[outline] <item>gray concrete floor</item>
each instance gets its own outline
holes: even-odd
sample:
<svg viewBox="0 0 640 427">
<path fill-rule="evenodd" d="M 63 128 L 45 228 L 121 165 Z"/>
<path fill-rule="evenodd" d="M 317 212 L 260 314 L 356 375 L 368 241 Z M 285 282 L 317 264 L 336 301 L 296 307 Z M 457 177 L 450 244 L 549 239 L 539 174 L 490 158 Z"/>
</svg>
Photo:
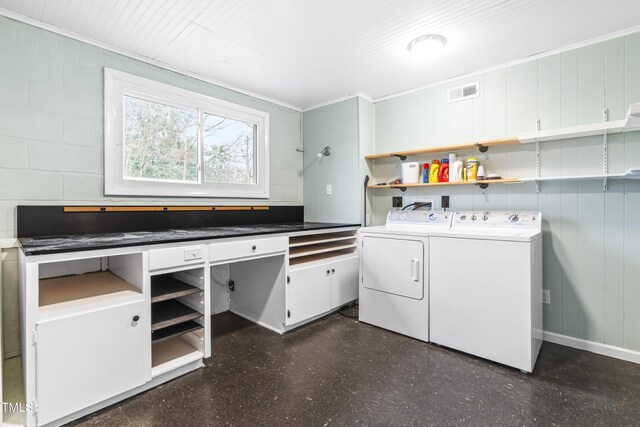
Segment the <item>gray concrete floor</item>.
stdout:
<svg viewBox="0 0 640 427">
<path fill-rule="evenodd" d="M 206 367 L 196 371 L 79 421 L 76 425 L 127 426 L 253 426 L 410 425 L 547 425 L 574 426 L 597 425 L 640 425 L 640 365 L 609 358 L 549 343 L 544 344 L 534 373 L 530 375 L 477 358 L 395 334 L 340 315 L 336 313 L 297 330 L 281 336 L 229 313 L 214 316 L 213 356 L 206 360 Z"/>
</svg>

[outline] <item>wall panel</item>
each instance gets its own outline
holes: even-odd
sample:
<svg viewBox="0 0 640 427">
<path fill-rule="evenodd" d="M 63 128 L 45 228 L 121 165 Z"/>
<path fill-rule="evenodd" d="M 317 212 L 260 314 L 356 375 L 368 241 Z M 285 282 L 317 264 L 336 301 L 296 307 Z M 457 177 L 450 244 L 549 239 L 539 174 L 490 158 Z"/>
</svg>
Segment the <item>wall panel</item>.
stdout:
<svg viewBox="0 0 640 427">
<path fill-rule="evenodd" d="M 539 194 L 534 183 L 514 185 L 494 185 L 483 191 L 475 187 L 412 189 L 405 194 L 434 197 L 438 203 L 442 194 L 451 195 L 451 210 L 485 209 L 490 210 L 540 210 L 543 215 L 543 236 L 544 286 L 551 293 L 551 304 L 544 306 L 544 328 L 548 331 L 640 351 L 640 185 L 640 181 L 609 179 L 609 191 L 603 191 L 603 180 L 542 182 Z M 438 119 L 432 126 L 440 132 L 437 124 L 448 121 L 452 142 L 503 137 L 519 132 L 533 130 L 538 117 L 542 129 L 547 129 L 603 121 L 603 109 L 608 109 L 610 121 L 623 118 L 630 103 L 640 102 L 640 32 L 553 56 L 485 73 L 473 79 L 481 81 L 480 97 L 451 106 L 443 102 L 439 90 L 472 80 L 466 79 L 418 92 L 431 118 Z M 541 143 L 541 177 L 602 174 L 602 136 Z M 474 151 L 460 153 L 461 157 L 475 156 L 491 171 L 510 177 L 535 177 L 535 143 L 525 146 L 490 149 L 485 155 Z M 640 168 L 640 132 L 608 136 L 609 173 L 620 173 L 632 168 Z M 389 132 L 388 120 L 395 115 L 394 106 L 404 103 L 401 96 L 375 103 L 376 131 L 376 152 L 415 148 L 387 140 L 383 150 L 378 145 L 378 135 Z M 390 196 L 402 194 L 394 189 L 371 192 L 376 202 L 376 223 L 382 223 L 391 204 Z M 389 178 L 399 171 L 399 160 L 391 159 L 374 166 L 374 175 L 379 172 Z M 404 122 L 411 130 L 420 128 L 416 122 Z M 441 145 L 430 140 L 422 146 Z"/>
</svg>

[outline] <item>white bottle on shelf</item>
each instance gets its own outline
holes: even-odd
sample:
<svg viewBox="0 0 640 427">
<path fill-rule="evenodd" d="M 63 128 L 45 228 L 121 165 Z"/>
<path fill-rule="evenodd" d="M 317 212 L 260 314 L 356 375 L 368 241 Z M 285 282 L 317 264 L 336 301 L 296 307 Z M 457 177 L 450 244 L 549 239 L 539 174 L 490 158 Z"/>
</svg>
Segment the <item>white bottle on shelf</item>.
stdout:
<svg viewBox="0 0 640 427">
<path fill-rule="evenodd" d="M 464 166 L 463 161 L 459 160 L 457 160 L 449 167 L 451 167 L 449 177 L 450 175 L 450 182 L 459 182 L 463 181 L 463 170 Z"/>
</svg>

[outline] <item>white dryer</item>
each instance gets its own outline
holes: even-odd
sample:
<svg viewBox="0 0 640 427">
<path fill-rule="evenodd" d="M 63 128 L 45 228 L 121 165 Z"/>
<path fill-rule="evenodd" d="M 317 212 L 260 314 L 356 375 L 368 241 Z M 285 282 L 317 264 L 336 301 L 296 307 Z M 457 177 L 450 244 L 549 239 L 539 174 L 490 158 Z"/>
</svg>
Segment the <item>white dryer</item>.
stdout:
<svg viewBox="0 0 640 427">
<path fill-rule="evenodd" d="M 368 227 L 359 229 L 360 261 L 359 309 L 359 320 L 389 330 L 425 341 L 429 341 L 429 234 L 434 231 L 445 232 L 449 230 L 452 212 L 419 211 L 389 211 L 385 225 Z"/>
<path fill-rule="evenodd" d="M 430 247 L 431 342 L 452 348 L 529 372 L 533 370 L 542 341 L 542 253 L 541 216 L 540 212 L 455 212 L 449 233 L 431 236 Z"/>
</svg>

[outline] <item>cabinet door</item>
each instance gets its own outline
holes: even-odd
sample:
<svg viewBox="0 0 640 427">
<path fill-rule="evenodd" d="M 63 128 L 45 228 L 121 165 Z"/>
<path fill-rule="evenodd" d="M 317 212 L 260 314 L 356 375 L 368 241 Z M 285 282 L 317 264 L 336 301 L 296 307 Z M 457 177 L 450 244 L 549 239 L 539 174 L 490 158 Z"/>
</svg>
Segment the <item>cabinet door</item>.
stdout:
<svg viewBox="0 0 640 427">
<path fill-rule="evenodd" d="M 297 323 L 330 310 L 330 268 L 327 264 L 326 266 L 319 266 L 303 268 L 291 271 L 289 272 L 290 282 L 288 285 L 288 311 L 287 324 L 289 325 Z"/>
<path fill-rule="evenodd" d="M 331 288 L 331 309 L 345 304 L 358 298 L 358 276 L 359 258 L 356 256 L 351 258 L 342 260 L 332 263 Z"/>
<path fill-rule="evenodd" d="M 36 363 L 37 367 L 36 390 L 38 405 L 38 424 L 45 424 L 144 384 L 151 376 L 150 356 L 148 351 L 150 336 L 150 321 L 142 317 L 145 312 L 145 300 L 138 300 L 103 309 L 45 321 L 37 325 Z M 133 321 L 134 316 L 141 316 L 137 322 Z"/>
</svg>

